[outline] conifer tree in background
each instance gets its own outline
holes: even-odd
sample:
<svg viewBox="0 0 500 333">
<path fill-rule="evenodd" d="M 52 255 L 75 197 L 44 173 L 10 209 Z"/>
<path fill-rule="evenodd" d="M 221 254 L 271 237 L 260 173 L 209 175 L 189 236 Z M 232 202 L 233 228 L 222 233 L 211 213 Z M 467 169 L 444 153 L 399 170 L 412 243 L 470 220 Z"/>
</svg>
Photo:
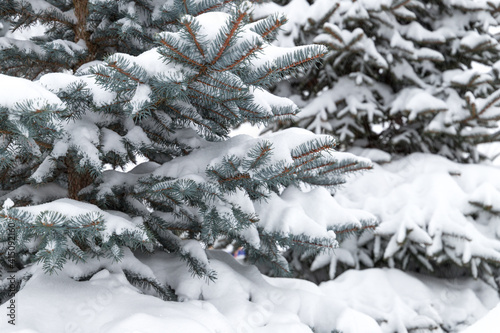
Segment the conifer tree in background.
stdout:
<svg viewBox="0 0 500 333">
<path fill-rule="evenodd" d="M 290 36 L 284 39 L 288 44 L 304 45 L 312 42 L 329 46 L 329 52 L 322 66 L 312 67 L 305 76 L 294 81 L 289 88 L 294 101 L 304 106 L 304 110 L 298 118 L 297 125 L 319 133 L 332 133 L 347 147 L 377 148 L 392 154 L 405 155 L 415 152 L 427 152 L 441 155 L 456 161 L 474 162 L 484 158 L 476 149 L 476 144 L 500 140 L 497 122 L 500 118 L 499 99 L 499 73 L 500 47 L 492 29 L 498 25 L 498 1 L 392 1 L 314 1 L 292 0 L 283 9 L 293 17 L 293 12 L 305 13 L 290 23 Z M 483 65 L 484 69 L 473 68 L 473 62 Z M 271 10 L 280 10 L 278 5 Z"/>
<path fill-rule="evenodd" d="M 123 262 L 123 271 L 131 283 L 144 288 L 151 287 L 164 299 L 175 299 L 175 291 L 137 261 L 129 250 L 173 254 L 184 261 L 194 275 L 215 280 L 216 274 L 205 250 L 224 237 L 244 247 L 251 261 L 265 263 L 279 274 L 289 274 L 289 267 L 279 250 L 291 247 L 302 253 L 316 253 L 336 246 L 335 234 L 372 227 L 376 220 L 369 213 L 340 207 L 328 190 L 344 182 L 345 174 L 371 167 L 370 163 L 351 154 L 332 151 L 336 143 L 329 135 L 316 135 L 304 130 L 290 129 L 263 139 L 240 136 L 228 139 L 229 130 L 243 122 L 266 123 L 296 114 L 299 110 L 290 100 L 272 95 L 265 89 L 276 81 L 295 73 L 325 55 L 324 46 L 281 48 L 269 45 L 286 18 L 277 14 L 253 23 L 248 23 L 250 3 L 218 0 L 130 1 L 8 1 L 0 7 L 0 18 L 10 22 L 12 29 L 20 29 L 40 21 L 47 29 L 45 36 L 26 41 L 0 37 L 0 131 L 0 187 L 3 206 L 0 222 L 2 269 L 8 269 L 15 262 L 17 280 L 30 278 L 36 260 L 47 273 L 62 269 L 67 261 L 80 262 L 83 267 L 94 257 L 106 257 Z M 8 257 L 9 231 L 13 223 L 16 231 L 15 259 Z M 122 169 L 139 156 L 149 160 L 128 171 Z M 89 264 L 84 280 L 95 273 Z M 328 214 L 333 204 L 338 207 L 338 214 Z M 2 285 L 2 298 L 9 289 Z"/>
<path fill-rule="evenodd" d="M 492 285 L 500 284 L 495 268 L 500 260 L 500 238 L 497 201 L 500 196 L 500 184 L 494 180 L 500 175 L 495 168 L 464 166 L 431 156 L 410 154 L 418 152 L 437 154 L 457 162 L 477 162 L 486 158 L 478 150 L 478 144 L 500 141 L 498 122 L 500 118 L 500 47 L 492 28 L 498 27 L 500 2 L 496 1 L 398 1 L 366 1 L 290 0 L 264 3 L 254 14 L 254 18 L 263 17 L 269 12 L 284 11 L 290 20 L 276 45 L 289 46 L 314 43 L 326 45 L 330 50 L 321 65 L 311 67 L 303 76 L 278 84 L 274 93 L 291 98 L 303 111 L 294 119 L 271 125 L 273 129 L 297 126 L 319 133 L 329 133 L 338 138 L 343 148 L 381 162 L 402 159 L 395 163 L 375 168 L 375 173 L 361 177 L 357 184 L 337 194 L 336 198 L 350 207 L 363 208 L 375 214 L 381 222 L 375 233 L 364 233 L 343 243 L 335 255 L 322 255 L 308 258 L 294 255 L 296 265 L 301 267 L 302 276 L 317 281 L 327 279 L 346 268 L 384 265 L 429 272 L 444 277 L 452 273 L 479 276 Z"/>
</svg>

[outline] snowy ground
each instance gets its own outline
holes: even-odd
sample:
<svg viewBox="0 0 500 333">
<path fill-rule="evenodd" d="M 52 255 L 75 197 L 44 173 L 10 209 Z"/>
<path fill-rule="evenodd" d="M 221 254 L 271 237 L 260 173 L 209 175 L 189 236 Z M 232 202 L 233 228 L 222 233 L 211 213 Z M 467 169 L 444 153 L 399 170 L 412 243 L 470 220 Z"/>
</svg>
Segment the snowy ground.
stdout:
<svg viewBox="0 0 500 333">
<path fill-rule="evenodd" d="M 209 256 L 212 264 L 219 274 L 218 282 L 212 283 L 190 276 L 183 263 L 166 254 L 139 258 L 141 262 L 151 268 L 158 280 L 169 283 L 176 290 L 182 302 L 167 302 L 143 293 L 129 284 L 121 269 L 135 260 L 129 253 L 122 264 L 106 265 L 109 269 L 100 271 L 88 281 L 77 282 L 70 276 L 78 276 L 81 268 L 70 265 L 55 277 L 42 274 L 39 267 L 32 268 L 33 276 L 16 297 L 16 326 L 9 325 L 4 319 L 0 323 L 0 332 L 35 333 L 100 333 L 227 332 L 285 333 L 294 332 L 330 332 L 335 328 L 345 333 L 407 332 L 404 327 L 421 327 L 436 328 L 431 332 L 443 332 L 435 326 L 465 328 L 484 315 L 499 302 L 498 296 L 492 289 L 480 281 L 468 280 L 445 281 L 419 275 L 412 275 L 393 269 L 373 269 L 347 272 L 335 280 L 317 286 L 304 280 L 262 277 L 254 267 L 241 265 L 228 254 L 218 251 L 210 251 Z M 495 312 L 500 312 L 498 307 L 479 324 L 477 330 L 468 329 L 467 333 L 495 333 Z M 7 314 L 7 303 L 1 306 L 1 313 Z M 100 267 L 98 261 L 86 266 Z"/>
<path fill-rule="evenodd" d="M 462 331 L 462 333 L 495 333 L 499 332 L 500 322 L 500 303 L 484 317 L 480 320 L 468 328 Z"/>
</svg>

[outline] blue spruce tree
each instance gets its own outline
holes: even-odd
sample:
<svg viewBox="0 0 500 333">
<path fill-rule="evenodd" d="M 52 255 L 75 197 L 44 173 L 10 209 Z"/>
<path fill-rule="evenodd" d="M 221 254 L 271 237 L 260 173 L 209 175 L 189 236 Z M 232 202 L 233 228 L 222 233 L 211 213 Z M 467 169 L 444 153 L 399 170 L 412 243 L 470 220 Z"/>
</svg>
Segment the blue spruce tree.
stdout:
<svg viewBox="0 0 500 333">
<path fill-rule="evenodd" d="M 353 155 L 334 151 L 336 141 L 328 135 L 315 135 L 305 130 L 291 129 L 259 139 L 246 136 L 229 137 L 230 130 L 244 122 L 259 124 L 288 118 L 300 111 L 290 100 L 272 95 L 265 89 L 275 82 L 295 74 L 324 55 L 324 46 L 281 48 L 269 44 L 286 19 L 278 14 L 249 24 L 250 2 L 216 0 L 126 1 L 49 0 L 32 2 L 9 0 L 0 4 L 0 19 L 9 22 L 12 31 L 40 23 L 47 29 L 43 36 L 23 41 L 8 36 L 0 38 L 0 90 L 0 191 L 3 208 L 0 218 L 0 247 L 2 270 L 14 270 L 20 286 L 40 264 L 47 273 L 60 271 L 69 260 L 84 265 L 95 258 L 109 258 L 123 263 L 123 271 L 130 282 L 142 289 L 152 288 L 161 298 L 176 299 L 175 290 L 139 265 L 126 265 L 127 260 L 146 251 L 153 255 L 169 252 L 184 261 L 194 275 L 214 280 L 217 273 L 210 266 L 209 248 L 224 238 L 245 248 L 250 261 L 266 266 L 276 274 L 289 274 L 290 268 L 281 253 L 283 249 L 292 248 L 301 253 L 315 253 L 337 247 L 335 235 L 372 226 L 375 222 L 370 214 L 341 208 L 330 195 L 335 187 L 345 182 L 346 174 L 370 168 L 370 163 Z M 12 224 L 15 231 L 15 254 L 8 251 Z M 88 274 L 77 279 L 87 279 L 96 273 L 89 264 Z M 2 299 L 6 298 L 7 288 L 4 284 L 0 288 Z M 336 203 L 339 213 L 327 213 Z"/>
</svg>

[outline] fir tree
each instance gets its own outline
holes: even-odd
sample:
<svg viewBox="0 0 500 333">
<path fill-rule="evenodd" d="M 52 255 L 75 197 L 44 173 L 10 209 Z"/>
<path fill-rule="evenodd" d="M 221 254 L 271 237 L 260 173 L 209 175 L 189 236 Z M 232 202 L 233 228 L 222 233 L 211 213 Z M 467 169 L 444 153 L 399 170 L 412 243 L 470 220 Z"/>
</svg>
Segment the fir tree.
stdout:
<svg viewBox="0 0 500 333">
<path fill-rule="evenodd" d="M 439 154 L 453 160 L 465 162 L 476 162 L 485 158 L 477 150 L 477 144 L 499 141 L 498 123 L 500 118 L 499 99 L 499 73 L 497 63 L 500 59 L 500 47 L 492 28 L 498 26 L 500 2 L 494 1 L 381 1 L 317 1 L 293 0 L 284 9 L 290 13 L 297 10 L 302 13 L 288 30 L 290 34 L 287 39 L 296 45 L 304 45 L 312 42 L 329 46 L 329 51 L 322 66 L 313 67 L 302 77 L 294 81 L 285 91 L 286 95 L 297 95 L 293 98 L 304 110 L 293 123 L 285 122 L 281 127 L 295 124 L 319 133 L 329 133 L 335 135 L 345 147 L 377 148 L 394 155 L 407 155 L 414 152 Z M 484 70 L 473 66 L 474 62 L 481 65 Z"/>
<path fill-rule="evenodd" d="M 322 65 L 310 68 L 303 76 L 278 84 L 274 91 L 293 100 L 304 109 L 295 119 L 272 125 L 274 129 L 296 125 L 320 133 L 330 133 L 338 138 L 344 149 L 370 157 L 379 162 L 399 161 L 376 168 L 376 172 L 360 179 L 354 187 L 341 192 L 337 198 L 351 207 L 364 209 L 376 214 L 381 223 L 374 233 L 366 233 L 344 240 L 334 255 L 329 254 L 307 257 L 290 252 L 289 256 L 300 269 L 301 276 L 316 281 L 331 279 L 344 269 L 383 266 L 426 272 L 437 276 L 470 275 L 481 278 L 494 286 L 498 286 L 499 249 L 498 218 L 493 202 L 500 195 L 500 186 L 494 182 L 498 171 L 493 167 L 472 165 L 468 168 L 434 156 L 414 154 L 418 152 L 437 154 L 458 162 L 477 162 L 485 158 L 478 152 L 478 144 L 499 141 L 500 99 L 498 62 L 500 58 L 500 48 L 492 28 L 497 27 L 499 2 L 493 1 L 317 1 L 293 0 L 280 7 L 281 2 L 265 3 L 254 16 L 263 17 L 270 8 L 274 11 L 281 9 L 294 18 L 278 41 L 278 45 L 301 45 L 312 42 L 325 45 L 330 49 Z M 428 183 L 419 182 L 427 176 Z"/>
<path fill-rule="evenodd" d="M 249 24 L 250 2 L 175 0 L 171 1 L 40 1 L 32 2 L 10 1 L 3 5 L 0 18 L 11 21 L 13 29 L 40 22 L 48 28 L 46 36 L 23 42 L 3 37 L 0 108 L 1 125 L 0 168 L 3 209 L 0 222 L 3 269 L 9 269 L 8 252 L 9 226 L 15 224 L 17 280 L 23 280 L 35 261 L 41 263 L 47 273 L 62 269 L 68 260 L 86 263 L 93 257 L 107 257 L 123 262 L 123 272 L 132 283 L 144 289 L 148 286 L 164 299 L 175 299 L 175 291 L 135 260 L 133 265 L 127 264 L 135 252 L 172 253 L 185 262 L 192 274 L 209 279 L 217 278 L 205 251 L 223 237 L 244 247 L 251 261 L 266 264 L 279 274 L 289 274 L 290 267 L 279 251 L 293 246 L 297 252 L 314 253 L 336 247 L 335 233 L 370 226 L 376 222 L 372 216 L 361 211 L 339 208 L 339 215 L 322 214 L 335 202 L 328 191 L 345 182 L 346 173 L 372 168 L 370 163 L 351 154 L 334 152 L 335 140 L 327 135 L 316 135 L 304 130 L 291 129 L 259 140 L 244 135 L 228 139 L 229 130 L 244 122 L 265 123 L 297 114 L 298 108 L 290 100 L 272 95 L 265 89 L 278 80 L 296 73 L 325 54 L 324 46 L 280 48 L 269 45 L 286 18 L 277 15 Z M 140 156 L 148 159 L 131 170 L 123 171 Z M 85 280 L 94 274 L 90 267 Z M 312 197 L 316 206 L 310 209 Z M 27 67 L 20 59 L 28 59 Z"/>
</svg>

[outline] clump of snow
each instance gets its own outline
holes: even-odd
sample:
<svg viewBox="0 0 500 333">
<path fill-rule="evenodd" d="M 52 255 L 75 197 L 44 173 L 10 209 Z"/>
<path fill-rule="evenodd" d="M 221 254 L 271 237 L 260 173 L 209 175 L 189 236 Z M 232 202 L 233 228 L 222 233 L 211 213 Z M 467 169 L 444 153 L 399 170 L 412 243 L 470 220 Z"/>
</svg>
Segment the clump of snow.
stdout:
<svg viewBox="0 0 500 333">
<path fill-rule="evenodd" d="M 351 270 L 346 272 L 333 281 L 325 282 L 320 285 L 320 290 L 326 294 L 343 301 L 352 309 L 359 311 L 372 318 L 380 325 L 380 329 L 372 332 L 398 332 L 426 330 L 440 332 L 449 329 L 455 330 L 466 327 L 486 314 L 488 310 L 498 302 L 498 296 L 483 284 L 468 279 L 440 280 L 436 278 L 413 274 L 409 274 L 395 269 L 370 269 L 362 271 Z M 353 330 L 358 322 L 353 322 L 344 333 L 368 332 L 365 327 L 361 326 L 359 331 Z"/>
<path fill-rule="evenodd" d="M 76 76 L 64 73 L 51 73 L 42 76 L 37 82 L 51 91 L 57 93 L 64 90 L 72 84 L 85 84 L 85 88 L 90 91 L 93 101 L 97 106 L 101 106 L 114 100 L 116 96 L 115 93 L 105 90 L 103 87 L 99 86 L 92 75 L 88 75 Z"/>
<path fill-rule="evenodd" d="M 365 149 L 358 147 L 354 147 L 350 149 L 349 148 L 349 152 L 357 156 L 367 158 L 372 161 L 376 163 L 382 164 L 385 163 L 390 162 L 392 158 L 390 154 L 381 150 L 372 148 L 365 148 Z"/>
<path fill-rule="evenodd" d="M 337 230 L 342 228 L 346 224 L 355 228 L 362 228 L 361 220 L 375 220 L 374 216 L 360 210 L 351 209 L 346 209 L 340 206 L 325 188 L 318 188 L 314 189 L 309 192 L 304 192 L 294 187 L 288 187 L 280 196 L 274 195 L 266 202 L 256 204 L 256 210 L 262 222 L 261 225 L 264 230 L 269 231 L 281 231 L 287 234 L 299 235 L 306 234 L 315 237 L 332 237 L 326 230 Z"/>
<path fill-rule="evenodd" d="M 196 17 L 196 21 L 200 24 L 200 34 L 203 36 L 212 36 L 212 37 L 216 36 L 223 27 L 227 24 L 230 19 L 230 15 L 226 13 L 220 12 L 208 12 L 203 14 Z"/>
<path fill-rule="evenodd" d="M 2 208 L 7 210 L 8 209 L 9 209 L 14 206 L 14 201 L 13 203 L 12 199 L 8 198 L 4 201 Z"/>
<path fill-rule="evenodd" d="M 18 103 L 28 100 L 33 101 L 33 108 L 41 108 L 49 104 L 54 105 L 60 108 L 64 108 L 64 103 L 53 93 L 36 83 L 29 80 L 0 74 L 0 91 L 2 91 L 0 98 L 0 106 L 11 109 L 15 109 Z"/>
<path fill-rule="evenodd" d="M 119 235 L 126 232 L 143 234 L 143 231 L 134 223 L 129 219 L 101 210 L 97 206 L 87 203 L 65 198 L 56 200 L 51 202 L 38 205 L 29 206 L 16 208 L 16 209 L 30 213 L 36 216 L 45 211 L 51 211 L 58 212 L 68 218 L 71 218 L 93 212 L 97 212 L 102 214 L 105 224 L 105 228 L 102 232 L 103 240 L 105 241 L 113 234 Z"/>
<path fill-rule="evenodd" d="M 415 120 L 419 114 L 429 112 L 436 113 L 448 110 L 448 107 L 445 102 L 433 96 L 427 92 L 421 89 L 404 89 L 392 103 L 390 113 L 392 115 L 402 112 L 409 113 L 408 117 L 410 121 Z"/>
<path fill-rule="evenodd" d="M 427 30 L 427 29 L 423 27 L 420 23 L 416 22 L 412 22 L 404 27 L 403 35 L 409 39 L 419 43 L 444 43 L 446 40 L 440 32 Z"/>
<path fill-rule="evenodd" d="M 460 41 L 460 45 L 469 51 L 476 51 L 481 48 L 486 46 L 489 47 L 492 45 L 498 44 L 496 40 L 491 37 L 487 35 L 481 35 L 475 31 L 471 31 L 464 36 Z"/>
</svg>

